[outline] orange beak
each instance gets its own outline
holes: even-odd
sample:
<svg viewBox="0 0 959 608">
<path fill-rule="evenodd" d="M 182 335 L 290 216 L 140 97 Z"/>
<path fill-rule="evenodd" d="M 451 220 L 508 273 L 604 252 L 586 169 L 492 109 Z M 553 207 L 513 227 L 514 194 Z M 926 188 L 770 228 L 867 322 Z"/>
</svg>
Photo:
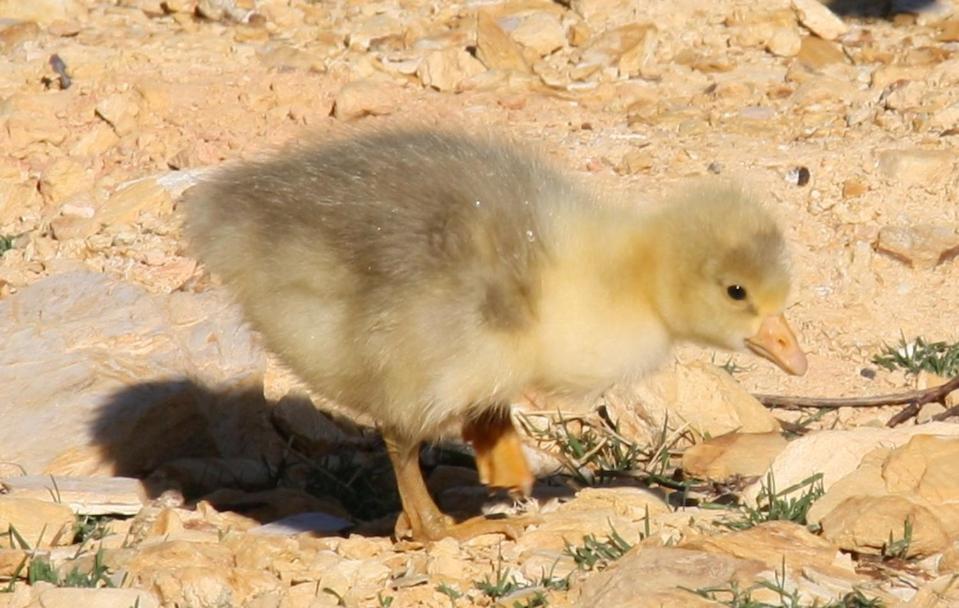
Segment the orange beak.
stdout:
<svg viewBox="0 0 959 608">
<path fill-rule="evenodd" d="M 753 337 L 745 339 L 747 347 L 755 353 L 771 361 L 790 374 L 800 376 L 806 372 L 808 366 L 806 357 L 801 349 L 795 336 L 783 315 L 766 317 L 762 322 L 758 331 Z"/>
</svg>

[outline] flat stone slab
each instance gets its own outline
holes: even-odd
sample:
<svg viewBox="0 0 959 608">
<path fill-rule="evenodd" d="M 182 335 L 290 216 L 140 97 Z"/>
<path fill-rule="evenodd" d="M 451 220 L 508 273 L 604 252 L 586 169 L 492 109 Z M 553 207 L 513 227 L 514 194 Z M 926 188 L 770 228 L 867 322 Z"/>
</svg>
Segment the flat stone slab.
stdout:
<svg viewBox="0 0 959 608">
<path fill-rule="evenodd" d="M 0 485 L 8 495 L 57 502 L 67 505 L 78 515 L 136 515 L 144 505 L 145 492 L 142 483 L 137 479 L 122 477 L 77 477 L 37 475 L 0 479 Z"/>
</svg>

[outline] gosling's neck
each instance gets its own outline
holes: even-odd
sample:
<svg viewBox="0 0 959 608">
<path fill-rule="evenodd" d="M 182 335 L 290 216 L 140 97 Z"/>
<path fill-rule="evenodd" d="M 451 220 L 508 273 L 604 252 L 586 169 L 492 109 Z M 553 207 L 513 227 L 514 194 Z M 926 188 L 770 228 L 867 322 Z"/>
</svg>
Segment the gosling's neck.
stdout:
<svg viewBox="0 0 959 608">
<path fill-rule="evenodd" d="M 646 373 L 660 364 L 668 352 L 672 339 L 655 303 L 658 257 L 654 248 L 645 245 L 650 239 L 641 217 L 617 210 L 604 210 L 575 220 L 558 232 L 552 261 L 543 273 L 538 332 L 540 382 L 550 389 L 569 392 L 601 390 L 618 381 Z"/>
</svg>

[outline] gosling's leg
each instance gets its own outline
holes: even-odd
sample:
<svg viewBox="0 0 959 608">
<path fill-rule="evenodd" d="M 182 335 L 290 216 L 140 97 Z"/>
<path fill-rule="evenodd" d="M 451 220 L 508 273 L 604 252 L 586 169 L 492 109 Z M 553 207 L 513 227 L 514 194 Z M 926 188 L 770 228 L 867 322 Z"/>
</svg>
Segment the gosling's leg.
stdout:
<svg viewBox="0 0 959 608">
<path fill-rule="evenodd" d="M 473 444 L 475 459 L 481 482 L 491 487 L 508 489 L 511 494 L 525 496 L 530 495 L 534 479 L 522 449 L 522 442 L 514 426 L 507 407 L 489 409 L 479 417 L 468 421 L 463 428 L 463 439 Z"/>
<path fill-rule="evenodd" d="M 396 532 L 397 538 L 401 538 L 408 530 L 416 541 L 434 541 L 446 537 L 452 537 L 463 540 L 482 534 L 500 533 L 512 538 L 517 538 L 522 531 L 524 521 L 513 519 L 488 519 L 484 517 L 476 517 L 457 524 L 439 510 L 429 493 L 423 478 L 418 459 L 420 442 L 401 439 L 397 436 L 384 431 L 384 438 L 389 455 L 394 468 L 403 509 L 403 513 L 397 521 Z"/>
</svg>

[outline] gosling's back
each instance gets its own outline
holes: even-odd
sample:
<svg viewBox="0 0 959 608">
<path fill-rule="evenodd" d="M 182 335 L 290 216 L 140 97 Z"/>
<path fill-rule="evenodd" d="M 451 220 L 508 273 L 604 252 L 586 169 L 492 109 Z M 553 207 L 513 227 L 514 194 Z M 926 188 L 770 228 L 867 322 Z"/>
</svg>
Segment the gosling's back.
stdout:
<svg viewBox="0 0 959 608">
<path fill-rule="evenodd" d="M 381 132 L 304 148 L 283 156 L 230 169 L 189 192 L 187 203 L 187 234 L 199 258 L 231 288 L 249 318 L 273 349 L 316 391 L 369 414 L 411 436 L 427 436 L 467 410 L 510 398 L 529 380 L 530 353 L 523 353 L 523 335 L 536 320 L 540 270 L 550 260 L 554 216 L 592 205 L 576 185 L 535 157 L 494 140 L 414 130 Z"/>
</svg>

